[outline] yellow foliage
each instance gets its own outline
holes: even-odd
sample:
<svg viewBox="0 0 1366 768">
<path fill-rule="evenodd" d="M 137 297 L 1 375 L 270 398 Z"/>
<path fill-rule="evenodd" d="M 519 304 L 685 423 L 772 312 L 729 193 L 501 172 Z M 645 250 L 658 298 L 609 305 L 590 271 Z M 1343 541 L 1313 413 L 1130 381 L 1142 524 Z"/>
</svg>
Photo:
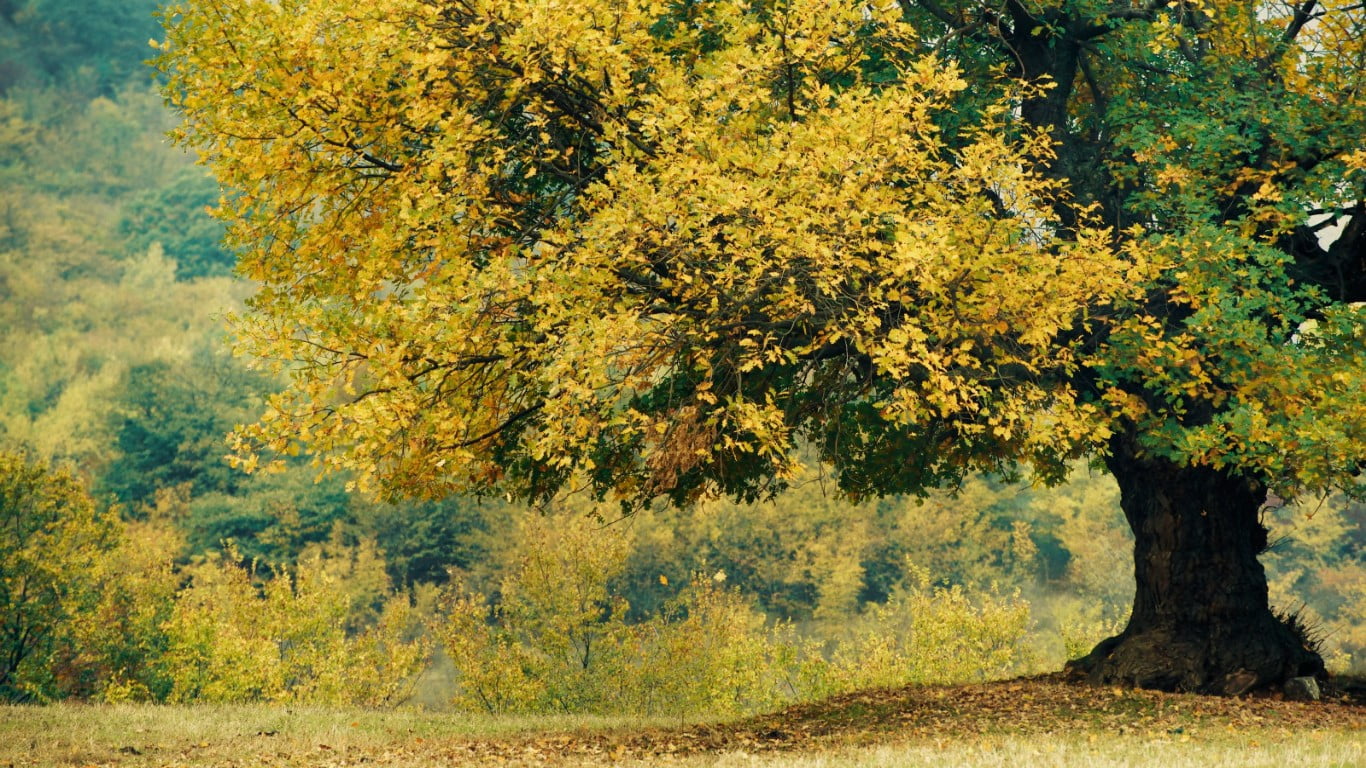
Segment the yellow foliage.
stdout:
<svg viewBox="0 0 1366 768">
<path fill-rule="evenodd" d="M 75 627 L 99 601 L 100 574 L 92 567 L 117 545 L 116 519 L 99 511 L 80 481 L 68 469 L 51 467 L 25 453 L 0 446 L 0 618 L 0 699 L 8 701 L 44 700 L 57 695 L 71 682 L 63 679 L 62 665 Z"/>
<path fill-rule="evenodd" d="M 449 592 L 442 616 L 432 628 L 460 674 L 457 707 L 494 712 L 607 712 L 641 714 L 736 714 L 770 709 L 783 703 L 866 687 L 995 679 L 1028 670 L 1033 659 L 1026 642 L 1031 626 L 1029 605 L 1016 594 L 997 589 L 932 586 L 929 571 L 907 564 L 908 576 L 885 605 L 871 604 L 827 641 L 801 637 L 790 624 L 771 625 L 726 583 L 725 571 L 693 573 L 690 583 L 657 614 L 635 625 L 624 622 L 625 606 L 609 584 L 625 562 L 630 534 L 580 515 L 560 513 L 548 518 L 533 516 L 521 524 L 510 552 L 519 553 L 499 586 L 497 604 L 461 585 Z M 586 604 L 562 598 L 565 594 L 588 597 Z"/>
<path fill-rule="evenodd" d="M 970 590 L 962 586 L 940 587 L 932 585 L 929 571 L 908 563 L 906 580 L 886 604 L 868 606 L 864 615 L 850 626 L 845 636 L 836 640 L 828 665 L 817 680 L 823 694 L 877 687 L 890 687 L 912 683 L 941 684 L 998 679 L 1028 671 L 1033 660 L 1026 639 L 1032 625 L 1029 606 L 1017 593 L 1003 593 L 995 586 Z"/>
<path fill-rule="evenodd" d="M 692 498 L 718 489 L 696 478 L 720 462 L 751 463 L 757 475 L 789 476 L 798 422 L 831 426 L 843 401 L 866 402 L 898 429 L 942 425 L 961 463 L 1006 449 L 1041 464 L 1102 444 L 1109 433 L 1100 411 L 1062 384 L 1080 363 L 1071 333 L 1128 286 L 1129 263 L 1112 252 L 1108 234 L 1082 226 L 1057 235 L 1065 192 L 1039 168 L 1052 151 L 1048 133 L 1008 126 L 1011 104 L 1034 91 L 1018 84 L 952 137 L 940 126 L 968 84 L 950 61 L 916 53 L 920 37 L 894 6 L 847 2 L 748 3 L 730 0 L 670 8 L 654 0 L 579 4 L 382 0 L 357 8 L 330 0 L 204 0 L 171 7 L 162 63 L 171 77 L 168 93 L 187 119 L 180 139 L 198 148 L 225 185 L 242 193 L 224 204 L 246 275 L 261 283 L 248 314 L 236 319 L 244 350 L 266 359 L 295 361 L 293 388 L 273 400 L 262 422 L 238 434 L 240 462 L 253 468 L 258 451 L 287 453 L 306 443 L 330 466 L 356 472 L 358 487 L 436 494 L 506 484 L 513 491 L 542 494 L 576 473 L 632 502 L 664 494 Z M 884 396 L 845 387 L 865 364 L 893 386 Z M 807 397 L 806 388 L 833 392 L 826 406 Z"/>
<path fill-rule="evenodd" d="M 573 511 L 545 515 L 529 514 L 521 521 L 510 550 L 512 562 L 499 585 L 497 605 L 460 584 L 448 592 L 443 614 L 432 628 L 461 677 L 455 703 L 461 708 L 497 712 L 583 712 L 653 714 L 735 714 L 763 709 L 782 701 L 780 661 L 785 650 L 766 626 L 765 618 L 724 585 L 724 573 L 694 574 L 691 584 L 658 615 L 636 625 L 625 622 L 626 603 L 615 595 L 610 582 L 622 573 L 631 541 L 630 532 Z"/>
<path fill-rule="evenodd" d="M 353 634 L 344 628 L 352 604 L 346 586 L 337 581 L 324 558 L 315 556 L 302 560 L 294 573 L 282 570 L 268 579 L 258 579 L 254 568 L 242 567 L 231 549 L 193 569 L 193 583 L 177 596 L 174 611 L 166 626 L 170 644 L 165 663 L 174 684 L 171 701 L 272 701 L 376 706 L 397 703 L 427 659 L 425 641 L 415 633 L 416 619 L 404 594 L 389 596 L 375 624 Z"/>
</svg>

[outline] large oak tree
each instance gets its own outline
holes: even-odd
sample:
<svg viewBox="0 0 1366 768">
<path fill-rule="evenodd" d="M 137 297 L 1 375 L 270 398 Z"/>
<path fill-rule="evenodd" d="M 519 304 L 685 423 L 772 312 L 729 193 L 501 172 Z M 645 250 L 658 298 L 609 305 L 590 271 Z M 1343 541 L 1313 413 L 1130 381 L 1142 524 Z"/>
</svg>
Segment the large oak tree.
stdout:
<svg viewBox="0 0 1366 768">
<path fill-rule="evenodd" d="M 1130 625 L 1075 666 L 1095 680 L 1228 693 L 1323 671 L 1319 657 L 1271 611 L 1258 555 L 1268 539 L 1258 513 L 1271 492 L 1284 498 L 1336 488 L 1359 494 L 1366 443 L 1366 324 L 1355 302 L 1366 298 L 1366 12 L 1356 0 L 904 0 L 899 4 L 820 0 L 187 0 L 169 9 L 161 64 L 185 122 L 181 139 L 200 150 L 228 191 L 223 204 L 244 273 L 261 287 L 238 325 L 246 350 L 290 370 L 293 384 L 240 439 L 243 460 L 306 449 L 358 475 L 360 485 L 391 493 L 503 492 L 537 498 L 580 486 L 629 505 L 723 494 L 752 498 L 780 489 L 802 450 L 814 450 L 851 496 L 915 491 L 984 470 L 1059 480 L 1071 459 L 1099 458 L 1115 474 L 1136 540 L 1137 593 Z"/>
</svg>

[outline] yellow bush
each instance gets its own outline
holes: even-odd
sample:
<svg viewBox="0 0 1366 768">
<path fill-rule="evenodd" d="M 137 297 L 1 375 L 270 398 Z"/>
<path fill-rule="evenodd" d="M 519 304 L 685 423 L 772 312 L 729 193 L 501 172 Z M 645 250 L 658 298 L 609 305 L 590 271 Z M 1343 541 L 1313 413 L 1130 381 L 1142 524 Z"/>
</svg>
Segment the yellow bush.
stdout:
<svg viewBox="0 0 1366 768">
<path fill-rule="evenodd" d="M 242 567 L 231 550 L 196 568 L 191 586 L 181 592 L 166 630 L 171 641 L 166 661 L 175 685 L 169 698 L 174 701 L 278 701 L 375 706 L 394 703 L 427 658 L 425 641 L 414 633 L 415 618 L 404 594 L 389 596 L 376 623 L 360 631 L 349 634 L 346 627 L 352 603 L 347 584 L 334 577 L 327 559 L 317 555 L 302 560 L 294 573 L 282 570 L 269 579 L 258 579 L 254 569 Z"/>
<path fill-rule="evenodd" d="M 791 696 L 792 690 L 783 691 L 781 684 L 789 676 L 783 667 L 796 657 L 784 652 L 796 637 L 784 626 L 769 630 L 764 615 L 747 604 L 736 591 L 723 588 L 724 573 L 699 574 L 664 613 L 635 628 L 636 653 L 631 655 L 630 694 L 632 710 L 644 714 L 683 714 L 704 712 L 713 715 L 730 715 L 772 708 Z"/>
<path fill-rule="evenodd" d="M 448 591 L 443 618 L 432 626 L 461 678 L 454 700 L 458 707 L 496 712 L 583 712 L 653 714 L 730 714 L 767 707 L 779 701 L 773 662 L 783 656 L 761 614 L 744 603 L 736 593 L 723 588 L 719 575 L 698 578 L 658 616 L 637 625 L 625 621 L 628 606 L 609 586 L 623 570 L 630 547 L 630 534 L 619 527 L 606 527 L 582 514 L 564 513 L 551 516 L 528 515 L 518 525 L 496 605 L 460 583 Z"/>
<path fill-rule="evenodd" d="M 808 695 L 821 695 L 864 688 L 899 686 L 910 683 L 956 683 L 998 679 L 1023 671 L 1032 660 L 1026 643 L 1031 623 L 1029 605 L 1017 592 L 1003 593 L 994 584 L 982 591 L 970 591 L 962 586 L 932 586 L 928 570 L 907 564 L 907 577 L 886 604 L 872 605 L 852 625 L 846 635 L 834 642 L 828 663 L 811 668 Z"/>
</svg>

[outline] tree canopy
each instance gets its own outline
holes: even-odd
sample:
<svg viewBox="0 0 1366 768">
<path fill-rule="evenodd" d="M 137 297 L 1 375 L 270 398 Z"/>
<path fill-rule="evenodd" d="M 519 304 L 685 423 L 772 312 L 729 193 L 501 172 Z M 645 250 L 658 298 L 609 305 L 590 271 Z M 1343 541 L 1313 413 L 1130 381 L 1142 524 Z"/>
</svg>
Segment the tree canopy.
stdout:
<svg viewBox="0 0 1366 768">
<path fill-rule="evenodd" d="M 50 468 L 8 448 L 0 451 L 0 665 L 0 700 L 24 700 L 42 696 L 61 638 L 56 636 L 62 621 L 92 608 L 96 601 L 97 557 L 114 546 L 110 515 L 100 514 L 82 485 L 68 471 Z"/>
<path fill-rule="evenodd" d="M 1147 12 L 1096 7 L 1088 88 L 1068 100 L 1067 126 L 1029 125 L 1020 108 L 1058 100 L 1065 86 L 959 42 L 991 29 L 984 21 L 962 36 L 940 28 L 935 15 L 971 21 L 968 9 L 868 8 L 856 3 L 615 3 L 587 6 L 380 2 L 361 12 L 335 2 L 203 2 L 171 10 L 171 92 L 224 182 L 242 193 L 228 205 L 247 275 L 264 283 L 242 328 L 254 353 L 304 364 L 256 436 L 278 451 L 302 440 L 350 468 L 408 491 L 484 489 L 498 482 L 541 494 L 578 475 L 631 499 L 716 492 L 756 494 L 787 471 L 798 440 L 814 443 L 853 492 L 901 490 L 1023 460 L 1053 477 L 1060 460 L 1104 446 L 1116 424 L 1137 423 L 1155 448 L 1197 463 L 1241 465 L 1300 487 L 1350 478 L 1362 444 L 1360 316 L 1294 276 L 1280 242 L 1357 203 L 1365 160 L 1349 87 L 1352 37 L 1323 22 L 1268 63 L 1244 60 L 1247 46 L 1298 19 L 1238 20 L 1243 4 Z M 1104 151 L 1092 176 L 1064 184 L 1057 155 L 1061 133 L 1091 137 Z M 1079 195 L 1100 180 L 1127 198 L 1110 211 Z M 1249 91 L 1236 85 L 1262 67 L 1282 81 Z M 1311 314 L 1322 318 L 1304 344 L 1289 340 Z M 1064 36 L 1041 24 L 1034 37 Z"/>
</svg>

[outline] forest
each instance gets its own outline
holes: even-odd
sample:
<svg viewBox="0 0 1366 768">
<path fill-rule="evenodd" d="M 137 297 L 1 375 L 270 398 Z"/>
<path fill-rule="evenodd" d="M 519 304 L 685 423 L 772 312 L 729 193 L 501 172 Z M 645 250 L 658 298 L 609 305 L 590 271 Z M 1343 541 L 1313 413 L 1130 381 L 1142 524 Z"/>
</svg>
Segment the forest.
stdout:
<svg viewBox="0 0 1366 768">
<path fill-rule="evenodd" d="M 168 137 L 180 118 L 166 105 L 164 75 L 146 64 L 165 35 L 152 2 L 141 0 L 4 0 L 0 7 L 0 698 L 7 702 L 255 702 L 425 707 L 500 714 L 743 715 L 869 688 L 996 680 L 1058 669 L 1125 625 L 1134 595 L 1132 537 L 1119 506 L 1120 490 L 1102 463 L 1068 460 L 1065 483 L 1050 487 L 1022 473 L 975 471 L 937 488 L 851 498 L 808 445 L 779 493 L 750 501 L 677 498 L 628 511 L 581 490 L 528 501 L 484 488 L 432 499 L 386 493 L 352 471 L 282 452 L 273 471 L 248 473 L 229 462 L 229 433 L 260 420 L 272 395 L 288 386 L 292 370 L 250 355 L 228 328 L 259 284 L 234 268 L 238 254 L 212 210 L 233 205 L 208 170 Z M 1264 562 L 1274 610 L 1303 630 L 1334 673 L 1361 672 L 1366 661 L 1366 503 L 1325 491 L 1258 510 L 1271 535 Z"/>
</svg>

